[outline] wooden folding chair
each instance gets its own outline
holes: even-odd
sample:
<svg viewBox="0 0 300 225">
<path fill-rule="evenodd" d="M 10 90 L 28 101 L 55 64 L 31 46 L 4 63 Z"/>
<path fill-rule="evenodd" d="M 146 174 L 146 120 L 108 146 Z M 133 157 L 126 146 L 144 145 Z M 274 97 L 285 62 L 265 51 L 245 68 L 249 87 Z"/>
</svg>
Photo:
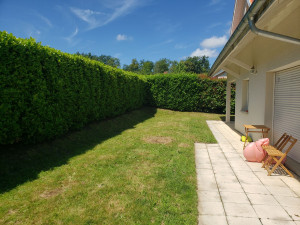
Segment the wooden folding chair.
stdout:
<svg viewBox="0 0 300 225">
<path fill-rule="evenodd" d="M 287 140 L 289 137 L 290 136 L 286 134 L 288 133 L 284 133 L 280 138 L 275 144 L 274 147 L 280 151 L 282 151 L 286 144 L 287 144 Z M 266 162 L 266 160 L 268 157 L 267 153 L 265 157 L 262 161 L 262 168 L 265 168 Z"/>
<path fill-rule="evenodd" d="M 284 133 L 280 138 L 275 144 L 274 147 L 279 150 L 282 151 L 286 144 L 287 144 L 287 140 L 289 137 L 290 136 L 286 134 L 288 133 Z"/>
<path fill-rule="evenodd" d="M 294 177 L 292 173 L 282 164 L 283 159 L 287 156 L 288 152 L 290 151 L 297 141 L 298 140 L 292 137 L 293 136 L 288 136 L 288 138 L 284 139 L 286 140 L 279 143 L 281 143 L 280 147 L 281 149 L 280 150 L 276 148 L 273 146 L 268 145 L 266 146 L 262 146 L 263 149 L 266 150 L 266 151 L 268 155 L 263 167 L 268 171 L 268 176 L 270 176 L 275 170 L 278 166 L 282 167 L 291 177 Z M 285 152 L 282 152 L 282 151 L 284 147 L 288 143 L 290 143 L 289 147 L 287 148 Z M 273 161 L 273 159 L 276 163 L 271 170 L 271 165 Z"/>
</svg>

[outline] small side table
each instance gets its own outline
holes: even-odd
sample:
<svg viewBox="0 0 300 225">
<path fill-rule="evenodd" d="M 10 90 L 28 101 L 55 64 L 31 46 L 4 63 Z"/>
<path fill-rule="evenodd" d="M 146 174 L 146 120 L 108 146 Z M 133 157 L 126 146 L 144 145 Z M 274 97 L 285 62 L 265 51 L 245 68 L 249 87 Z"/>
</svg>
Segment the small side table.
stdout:
<svg viewBox="0 0 300 225">
<path fill-rule="evenodd" d="M 263 125 L 244 125 L 245 128 L 246 138 L 243 149 L 245 148 L 248 136 L 248 133 L 261 133 L 263 137 L 264 138 L 268 136 L 268 134 L 269 130 L 271 129 Z"/>
</svg>

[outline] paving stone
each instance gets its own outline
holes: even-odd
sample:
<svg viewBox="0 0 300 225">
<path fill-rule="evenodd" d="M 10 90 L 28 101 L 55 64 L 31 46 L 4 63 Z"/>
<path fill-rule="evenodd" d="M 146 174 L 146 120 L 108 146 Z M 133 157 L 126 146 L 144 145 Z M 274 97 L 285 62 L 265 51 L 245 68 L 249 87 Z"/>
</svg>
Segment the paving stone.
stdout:
<svg viewBox="0 0 300 225">
<path fill-rule="evenodd" d="M 261 194 L 270 194 L 270 192 L 266 189 L 264 185 L 259 185 L 245 184 L 241 184 L 243 188 L 246 193 Z"/>
<path fill-rule="evenodd" d="M 249 179 L 253 178 L 253 179 L 257 178 L 253 172 L 251 171 L 235 171 L 236 176 L 240 179 L 241 177 L 241 179 L 244 178 L 249 178 Z"/>
<path fill-rule="evenodd" d="M 199 202 L 198 205 L 198 209 L 199 215 L 225 215 L 225 214 L 222 202 L 220 201 L 218 202 Z"/>
<path fill-rule="evenodd" d="M 206 147 L 207 149 L 206 144 L 202 143 L 195 143 L 194 145 L 196 149 L 206 149 Z"/>
<path fill-rule="evenodd" d="M 248 198 L 249 198 L 251 203 L 253 204 L 262 205 L 279 205 L 279 204 L 276 200 L 272 195 L 260 194 L 247 194 Z"/>
<path fill-rule="evenodd" d="M 290 188 L 286 187 L 282 187 L 270 186 L 266 186 L 267 189 L 275 196 L 286 196 L 297 197 L 297 196 Z"/>
<path fill-rule="evenodd" d="M 198 191 L 198 200 L 204 202 L 220 202 L 221 200 L 221 199 L 220 195 L 218 191 Z"/>
<path fill-rule="evenodd" d="M 300 194 L 300 182 L 288 176 L 284 176 L 277 174 L 272 174 L 272 176 L 267 176 L 267 171 L 261 167 L 261 163 L 247 162 L 243 155 L 243 144 L 240 140 L 240 136 L 232 130 L 222 121 L 206 121 L 219 144 L 195 144 L 195 156 L 198 183 L 199 213 L 199 224 L 211 224 L 215 225 L 222 224 L 238 224 L 245 225 L 249 224 L 254 225 L 258 224 L 269 225 L 300 225 L 300 218 L 299 220 L 300 208 L 299 200 Z"/>
<path fill-rule="evenodd" d="M 258 218 L 254 210 L 250 204 L 231 203 L 228 203 L 224 202 L 224 206 L 226 213 L 227 216 L 243 217 L 250 218 Z"/>
<path fill-rule="evenodd" d="M 238 217 L 233 217 L 229 216 L 227 217 L 228 223 L 230 225 L 261 225 L 261 223 L 259 219 L 258 218 L 254 218 Z"/>
<path fill-rule="evenodd" d="M 300 221 L 300 205 L 296 206 L 283 206 L 283 207 L 292 218 L 292 219 L 296 221 Z"/>
<path fill-rule="evenodd" d="M 265 225 L 297 225 L 294 221 L 280 220 L 275 220 L 265 219 L 261 219 L 262 224 Z"/>
<path fill-rule="evenodd" d="M 196 167 L 196 171 L 197 175 L 204 174 L 214 175 L 214 173 L 212 169 L 197 169 Z"/>
<path fill-rule="evenodd" d="M 200 215 L 198 218 L 198 225 L 227 225 L 226 217 L 224 216 L 205 215 Z"/>
<path fill-rule="evenodd" d="M 197 163 L 196 168 L 201 169 L 212 169 L 212 165 L 209 163 L 205 163 L 201 164 L 198 164 Z"/>
<path fill-rule="evenodd" d="M 261 181 L 264 185 L 269 186 L 283 187 L 287 188 L 287 185 L 278 177 L 267 177 L 265 178 L 261 178 Z"/>
<path fill-rule="evenodd" d="M 206 174 L 198 174 L 197 177 L 197 179 L 200 184 L 207 183 L 216 183 L 215 177 L 214 175 Z"/>
<path fill-rule="evenodd" d="M 237 182 L 236 183 L 232 182 L 234 183 L 218 183 L 219 190 L 225 192 L 231 192 L 240 193 L 244 193 L 244 190 L 243 190 L 241 185 Z"/>
<path fill-rule="evenodd" d="M 218 188 L 215 181 L 213 180 L 206 182 L 197 181 L 198 191 L 218 191 Z"/>
<path fill-rule="evenodd" d="M 275 196 L 276 200 L 278 201 L 280 205 L 285 206 L 300 206 L 300 198 L 298 197 L 282 196 Z"/>
<path fill-rule="evenodd" d="M 261 181 L 257 178 L 255 177 L 246 177 L 240 176 L 238 179 L 241 184 L 245 184 L 256 185 L 262 185 Z"/>
<path fill-rule="evenodd" d="M 243 203 L 247 204 L 247 203 L 249 204 L 250 203 L 248 199 L 246 194 L 244 193 L 230 192 L 226 192 L 220 191 L 220 194 L 223 202 L 236 203 Z"/>
<path fill-rule="evenodd" d="M 253 205 L 253 207 L 260 218 L 264 219 L 281 220 L 291 220 L 291 218 L 280 205 L 276 206 L 272 205 Z"/>
<path fill-rule="evenodd" d="M 215 174 L 216 179 L 217 183 L 238 183 L 238 178 L 237 180 L 236 176 L 232 175 L 227 175 Z"/>
</svg>

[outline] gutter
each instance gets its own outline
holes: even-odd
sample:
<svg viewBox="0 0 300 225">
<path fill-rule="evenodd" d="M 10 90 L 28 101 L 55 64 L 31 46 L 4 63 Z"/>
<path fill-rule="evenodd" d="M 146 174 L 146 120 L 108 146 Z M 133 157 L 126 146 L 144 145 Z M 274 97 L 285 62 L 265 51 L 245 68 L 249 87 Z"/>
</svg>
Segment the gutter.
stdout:
<svg viewBox="0 0 300 225">
<path fill-rule="evenodd" d="M 216 71 L 216 70 L 220 65 L 237 45 L 248 32 L 250 29 L 248 23 L 248 18 L 254 18 L 257 20 L 256 21 L 262 16 L 265 11 L 275 0 L 255 0 L 250 7 L 235 30 L 221 52 L 211 68 L 210 73 L 209 71 L 209 76 L 212 76 Z"/>
<path fill-rule="evenodd" d="M 271 32 L 259 29 L 255 26 L 253 17 L 249 18 L 248 19 L 249 26 L 251 30 L 251 31 L 257 35 L 277 40 L 294 44 L 300 45 L 300 39 L 295 38 L 288 36 L 283 35 Z"/>
</svg>

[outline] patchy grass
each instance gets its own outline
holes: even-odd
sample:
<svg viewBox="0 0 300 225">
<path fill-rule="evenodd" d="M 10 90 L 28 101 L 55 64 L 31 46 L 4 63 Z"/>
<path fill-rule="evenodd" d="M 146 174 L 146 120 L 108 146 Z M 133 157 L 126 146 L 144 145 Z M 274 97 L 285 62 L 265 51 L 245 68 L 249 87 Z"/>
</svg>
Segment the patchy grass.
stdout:
<svg viewBox="0 0 300 225">
<path fill-rule="evenodd" d="M 143 108 L 113 119 L 91 124 L 82 130 L 71 133 L 63 137 L 50 142 L 32 146 L 1 146 L 0 156 L 0 224 L 169 224 L 197 224 L 197 200 L 193 142 L 215 143 L 214 138 L 207 126 L 205 120 L 220 119 L 219 115 L 213 114 L 181 112 L 150 108 Z"/>
</svg>

